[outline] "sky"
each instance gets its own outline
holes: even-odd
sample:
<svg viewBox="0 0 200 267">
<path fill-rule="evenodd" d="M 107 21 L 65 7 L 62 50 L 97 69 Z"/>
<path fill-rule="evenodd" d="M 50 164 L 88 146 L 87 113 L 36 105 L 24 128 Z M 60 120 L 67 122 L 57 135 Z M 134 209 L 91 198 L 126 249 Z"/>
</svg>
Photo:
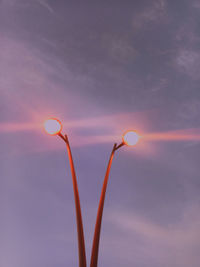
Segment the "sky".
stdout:
<svg viewBox="0 0 200 267">
<path fill-rule="evenodd" d="M 200 181 L 199 177 L 200 131 L 200 31 L 200 0 L 187 0 L 81 1 L 47 0 L 0 0 L 0 161 L 0 267 L 51 267 L 78 266 L 77 236 L 72 181 L 66 150 L 63 141 L 57 137 L 48 136 L 43 129 L 43 123 L 46 118 L 56 117 L 63 122 L 63 133 L 68 135 L 75 164 L 80 195 L 85 235 L 87 260 L 89 264 L 98 203 L 107 163 L 114 143 L 120 143 L 122 134 L 128 129 L 137 130 L 142 137 L 135 147 L 124 146 L 116 152 L 110 174 L 103 217 L 98 266 L 155 267 L 198 267 L 200 263 Z"/>
</svg>

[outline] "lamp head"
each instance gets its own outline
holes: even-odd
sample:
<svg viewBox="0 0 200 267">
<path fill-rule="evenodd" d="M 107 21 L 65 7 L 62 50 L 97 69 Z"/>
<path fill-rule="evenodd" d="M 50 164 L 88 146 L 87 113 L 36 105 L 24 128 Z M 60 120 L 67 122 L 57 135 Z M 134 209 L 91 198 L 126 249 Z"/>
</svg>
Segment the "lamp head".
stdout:
<svg viewBox="0 0 200 267">
<path fill-rule="evenodd" d="M 54 118 L 51 118 L 47 119 L 44 123 L 44 127 L 46 132 L 51 135 L 56 135 L 60 133 L 62 129 L 62 125 L 61 123 L 58 119 Z"/>
<path fill-rule="evenodd" d="M 137 143 L 139 139 L 139 135 L 134 131 L 128 131 L 124 133 L 122 137 L 123 143 L 129 146 L 133 146 L 137 144 L 135 143 Z"/>
</svg>

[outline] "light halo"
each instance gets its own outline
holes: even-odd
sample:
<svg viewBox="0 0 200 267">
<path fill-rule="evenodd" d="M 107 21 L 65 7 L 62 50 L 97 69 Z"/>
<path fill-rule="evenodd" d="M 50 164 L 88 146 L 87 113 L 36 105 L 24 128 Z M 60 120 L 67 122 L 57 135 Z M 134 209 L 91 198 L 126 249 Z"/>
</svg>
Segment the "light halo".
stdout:
<svg viewBox="0 0 200 267">
<path fill-rule="evenodd" d="M 47 118 L 49 119 L 45 120 L 44 124 L 44 128 L 45 130 L 48 134 L 53 136 L 59 134 L 62 130 L 63 126 L 62 128 L 62 124 L 61 121 L 56 118 Z"/>
<path fill-rule="evenodd" d="M 123 143 L 128 146 L 135 146 L 138 142 L 140 137 L 136 131 L 132 130 L 129 130 L 125 132 L 122 137 Z"/>
</svg>

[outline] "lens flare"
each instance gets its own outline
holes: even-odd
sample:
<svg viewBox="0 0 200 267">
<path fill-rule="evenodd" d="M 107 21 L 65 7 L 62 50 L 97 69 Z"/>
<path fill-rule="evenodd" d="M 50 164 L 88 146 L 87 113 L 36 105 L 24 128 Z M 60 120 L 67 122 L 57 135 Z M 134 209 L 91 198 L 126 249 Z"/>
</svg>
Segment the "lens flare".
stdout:
<svg viewBox="0 0 200 267">
<path fill-rule="evenodd" d="M 125 144 L 129 146 L 133 146 L 137 144 L 135 143 L 137 143 L 139 139 L 139 135 L 134 131 L 128 131 L 123 135 L 122 139 Z"/>
<path fill-rule="evenodd" d="M 51 118 L 47 120 L 44 123 L 44 127 L 46 132 L 51 135 L 56 135 L 60 133 L 62 129 L 62 125 L 60 121 L 58 119 L 54 118 Z"/>
</svg>

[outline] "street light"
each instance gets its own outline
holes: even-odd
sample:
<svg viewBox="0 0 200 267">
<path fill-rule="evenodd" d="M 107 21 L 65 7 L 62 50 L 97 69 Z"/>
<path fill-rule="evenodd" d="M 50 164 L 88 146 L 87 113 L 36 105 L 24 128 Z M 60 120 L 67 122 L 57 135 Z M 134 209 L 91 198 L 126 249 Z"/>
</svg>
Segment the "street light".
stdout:
<svg viewBox="0 0 200 267">
<path fill-rule="evenodd" d="M 85 246 L 84 235 L 82 219 L 79 194 L 77 182 L 74 165 L 71 151 L 69 141 L 67 135 L 64 135 L 61 133 L 62 129 L 62 125 L 60 121 L 58 119 L 54 118 L 50 118 L 44 122 L 44 127 L 47 133 L 51 135 L 57 135 L 61 138 L 63 139 L 66 144 L 69 159 L 71 171 L 73 185 L 76 214 L 77 229 L 78 239 L 79 260 L 79 267 L 86 267 L 86 261 Z"/>
<path fill-rule="evenodd" d="M 73 184 L 76 213 L 77 229 L 78 237 L 79 259 L 79 267 L 86 267 L 86 260 L 85 247 L 83 227 L 81 211 L 79 195 L 77 182 L 74 165 L 71 151 L 67 135 L 64 135 L 61 133 L 62 129 L 62 124 L 58 119 L 54 118 L 49 118 L 51 119 L 46 120 L 44 124 L 45 129 L 48 134 L 53 135 L 57 135 L 64 140 L 67 148 L 69 159 L 71 170 Z M 107 167 L 101 193 L 98 210 L 97 215 L 95 228 L 92 249 L 90 267 L 97 267 L 98 260 L 98 256 L 100 237 L 102 218 L 106 192 L 109 176 L 110 171 L 114 155 L 116 150 L 125 145 L 130 146 L 134 146 L 139 140 L 139 135 L 134 131 L 128 131 L 123 134 L 122 138 L 122 142 L 118 145 L 115 143 L 112 150 Z"/>
<path fill-rule="evenodd" d="M 136 132 L 137 131 L 131 131 L 133 130 L 125 132 L 123 136 L 122 137 L 123 143 L 124 143 L 129 146 L 133 146 L 136 145 L 139 140 L 140 137 L 139 136 Z"/>
<path fill-rule="evenodd" d="M 44 122 L 44 127 L 47 133 L 51 135 L 55 135 L 59 134 L 62 130 L 62 125 L 60 121 L 58 119 L 54 118 L 50 118 Z"/>
<path fill-rule="evenodd" d="M 100 240 L 100 236 L 102 219 L 106 191 L 111 167 L 115 151 L 117 150 L 124 145 L 133 146 L 138 142 L 140 137 L 139 136 L 135 131 L 126 131 L 122 137 L 122 141 L 123 142 L 118 145 L 115 143 L 112 150 L 107 167 L 107 168 L 102 188 L 99 204 L 97 215 L 93 241 L 92 250 L 91 256 L 90 267 L 97 267 L 98 261 L 99 244 Z"/>
</svg>

